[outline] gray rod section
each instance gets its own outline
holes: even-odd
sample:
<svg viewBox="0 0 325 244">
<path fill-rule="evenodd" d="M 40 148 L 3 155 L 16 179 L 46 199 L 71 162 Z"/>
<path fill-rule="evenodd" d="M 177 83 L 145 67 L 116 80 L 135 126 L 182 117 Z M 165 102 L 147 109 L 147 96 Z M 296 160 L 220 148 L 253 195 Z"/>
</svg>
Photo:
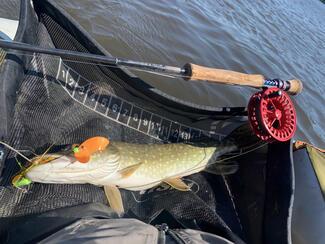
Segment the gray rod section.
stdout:
<svg viewBox="0 0 325 244">
<path fill-rule="evenodd" d="M 101 64 L 122 65 L 120 66 L 130 67 L 157 72 L 164 73 L 179 75 L 184 75 L 186 71 L 182 68 L 171 66 L 142 62 L 135 61 L 100 55 L 93 54 L 61 49 L 49 48 L 45 48 L 23 43 L 11 41 L 0 40 L 0 47 L 4 49 L 10 49 L 28 52 L 46 54 L 50 55 L 59 56 L 64 59 L 65 58 L 77 58 L 85 60 L 89 62 Z"/>
</svg>

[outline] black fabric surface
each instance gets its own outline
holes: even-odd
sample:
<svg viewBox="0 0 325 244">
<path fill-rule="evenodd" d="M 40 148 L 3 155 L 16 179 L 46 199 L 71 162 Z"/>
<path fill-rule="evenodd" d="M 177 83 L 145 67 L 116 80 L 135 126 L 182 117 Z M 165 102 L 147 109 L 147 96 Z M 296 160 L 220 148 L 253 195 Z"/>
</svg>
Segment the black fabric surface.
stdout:
<svg viewBox="0 0 325 244">
<path fill-rule="evenodd" d="M 0 93 L 1 102 L 0 109 L 5 112 L 5 123 L 1 122 L 0 138 L 19 150 L 27 150 L 26 155 L 30 157 L 35 153 L 40 154 L 53 143 L 57 146 L 78 143 L 90 137 L 99 135 L 108 137 L 112 140 L 140 143 L 169 143 L 174 142 L 219 144 L 236 129 L 248 123 L 242 108 L 223 108 L 205 109 L 201 106 L 196 107 L 171 98 L 157 95 L 153 89 L 138 78 L 129 76 L 122 70 L 117 67 L 106 67 L 85 63 L 80 60 L 62 60 L 58 57 L 36 54 L 12 54 L 7 57 L 17 70 L 13 80 L 2 81 L 3 88 Z M 291 192 L 286 187 L 279 196 L 266 194 L 266 185 L 272 185 L 272 176 L 265 181 L 268 150 L 266 146 L 257 151 L 232 160 L 240 164 L 238 172 L 231 176 L 218 176 L 202 172 L 188 177 L 184 180 L 191 186 L 192 191 L 181 193 L 164 185 L 140 192 L 121 190 L 125 209 L 134 217 L 148 223 L 152 222 L 162 211 L 166 211 L 181 224 L 219 235 L 241 244 L 241 238 L 251 243 L 260 243 L 265 234 L 272 235 L 272 228 L 267 234 L 262 225 L 281 223 L 277 230 L 277 236 L 282 239 L 287 234 L 287 230 L 281 227 L 287 219 L 288 210 L 284 208 L 280 215 L 273 222 L 269 220 L 273 215 L 269 211 L 270 205 L 264 209 L 266 195 L 270 201 L 277 201 L 281 198 L 285 208 Z M 0 221 L 0 225 L 4 224 L 1 238 L 5 238 L 10 227 L 7 223 L 21 217 L 42 214 L 52 210 L 92 203 L 108 204 L 102 188 L 90 184 L 76 185 L 33 184 L 27 187 L 26 192 L 15 188 L 10 184 L 11 178 L 19 169 L 13 152 L 0 148 L 6 154 L 0 162 L 3 167 L 0 182 L 0 217 L 8 219 Z M 34 1 L 36 16 L 30 6 L 25 6 L 24 28 L 20 29 L 19 40 L 44 47 L 53 47 L 78 51 L 109 55 L 68 15 L 62 9 L 58 9 L 54 1 L 39 1 Z M 256 139 L 249 130 L 243 130 L 237 142 L 239 147 L 257 148 Z M 9 64 L 5 66 L 0 75 L 9 78 L 13 69 Z M 291 158 L 285 157 L 286 173 L 290 173 Z M 254 213 L 245 205 L 255 203 Z M 285 154 L 289 149 L 284 146 L 278 149 Z M 271 175 L 278 175 L 271 167 Z M 10 97 L 5 94 L 7 88 L 10 92 Z M 290 179 L 284 183 L 290 185 Z M 279 179 L 284 180 L 282 173 Z"/>
</svg>

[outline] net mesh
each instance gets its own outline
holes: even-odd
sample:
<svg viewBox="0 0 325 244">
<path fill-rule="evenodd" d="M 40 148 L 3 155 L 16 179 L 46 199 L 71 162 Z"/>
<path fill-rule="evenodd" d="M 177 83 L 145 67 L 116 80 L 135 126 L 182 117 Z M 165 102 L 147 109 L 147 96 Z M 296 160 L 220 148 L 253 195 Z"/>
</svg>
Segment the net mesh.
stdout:
<svg viewBox="0 0 325 244">
<path fill-rule="evenodd" d="M 218 121 L 208 116 L 196 116 L 184 112 L 176 113 L 139 92 L 122 79 L 116 68 L 87 64 L 74 60 L 64 61 L 58 57 L 37 54 L 33 54 L 29 63 L 25 65 L 25 73 L 18 90 L 9 142 L 15 149 L 28 150 L 31 157 L 33 151 L 40 154 L 52 144 L 61 145 L 77 143 L 96 135 L 106 136 L 113 140 L 137 143 L 155 143 L 193 141 L 208 137 L 212 140 L 221 140 L 226 134 L 216 133 L 218 127 L 227 132 L 227 127 L 233 128 L 234 122 L 223 119 Z M 224 235 L 233 231 L 242 236 L 242 229 L 232 194 L 225 177 L 201 173 L 187 177 L 186 181 L 191 185 L 193 191 L 180 193 L 164 185 L 142 192 L 121 191 L 126 211 L 130 210 L 139 218 L 148 222 L 164 208 L 180 219 L 195 220 L 202 229 Z M 0 192 L 0 217 L 9 217 L 46 212 L 53 209 L 93 202 L 107 203 L 103 189 L 89 184 L 77 185 L 31 184 L 25 192 L 10 186 L 11 177 L 20 169 L 15 160 L 15 155 L 12 151 L 7 157 L 1 181 Z M 85 52 L 89 51 L 73 35 L 54 20 L 52 16 L 42 12 L 38 14 L 39 22 L 35 29 L 35 45 L 46 47 L 54 47 Z M 213 124 L 213 134 L 208 132 Z"/>
</svg>

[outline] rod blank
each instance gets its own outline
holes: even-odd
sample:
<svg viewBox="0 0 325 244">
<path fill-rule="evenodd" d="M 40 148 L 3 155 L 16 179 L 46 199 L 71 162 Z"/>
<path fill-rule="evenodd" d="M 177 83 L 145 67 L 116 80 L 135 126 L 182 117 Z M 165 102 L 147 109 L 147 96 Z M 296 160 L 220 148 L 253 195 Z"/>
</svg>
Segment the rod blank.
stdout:
<svg viewBox="0 0 325 244">
<path fill-rule="evenodd" d="M 151 71 L 159 73 L 165 73 L 180 76 L 187 80 L 205 80 L 214 83 L 233 85 L 248 86 L 257 88 L 270 87 L 277 87 L 293 95 L 295 95 L 301 92 L 303 87 L 302 82 L 296 79 L 292 80 L 276 82 L 269 82 L 263 75 L 255 74 L 246 74 L 233 71 L 211 68 L 189 63 L 185 65 L 181 68 L 172 66 L 135 61 L 106 56 L 61 49 L 39 47 L 28 44 L 10 41 L 0 40 L 0 47 L 7 49 L 11 49 L 35 53 L 39 53 L 57 56 L 64 58 L 76 58 L 97 64 L 102 64 L 119 65 L 127 67 L 133 67 L 139 69 Z"/>
</svg>

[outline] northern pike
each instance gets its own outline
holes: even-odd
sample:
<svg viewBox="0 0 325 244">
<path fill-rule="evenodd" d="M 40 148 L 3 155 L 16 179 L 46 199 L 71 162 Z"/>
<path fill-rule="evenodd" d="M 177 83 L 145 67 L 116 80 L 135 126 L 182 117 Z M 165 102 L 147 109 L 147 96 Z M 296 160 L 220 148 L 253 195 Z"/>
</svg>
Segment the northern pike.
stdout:
<svg viewBox="0 0 325 244">
<path fill-rule="evenodd" d="M 27 182 L 51 183 L 56 184 L 81 184 L 88 183 L 104 187 L 104 190 L 110 205 L 116 212 L 120 214 L 124 212 L 122 200 L 119 188 L 135 191 L 148 189 L 164 182 L 177 189 L 183 191 L 187 191 L 191 189 L 182 181 L 181 177 L 187 176 L 201 171 L 205 169 L 210 161 L 214 161 L 221 155 L 235 150 L 236 146 L 232 145 L 208 146 L 204 147 L 181 143 L 161 144 L 137 144 L 122 142 L 110 142 L 108 146 L 103 150 L 97 151 L 92 154 L 87 163 L 82 163 L 77 160 L 72 153 L 60 152 L 39 157 L 34 158 L 30 167 L 26 168 L 15 176 L 12 181 L 13 185 L 20 186 Z"/>
</svg>

